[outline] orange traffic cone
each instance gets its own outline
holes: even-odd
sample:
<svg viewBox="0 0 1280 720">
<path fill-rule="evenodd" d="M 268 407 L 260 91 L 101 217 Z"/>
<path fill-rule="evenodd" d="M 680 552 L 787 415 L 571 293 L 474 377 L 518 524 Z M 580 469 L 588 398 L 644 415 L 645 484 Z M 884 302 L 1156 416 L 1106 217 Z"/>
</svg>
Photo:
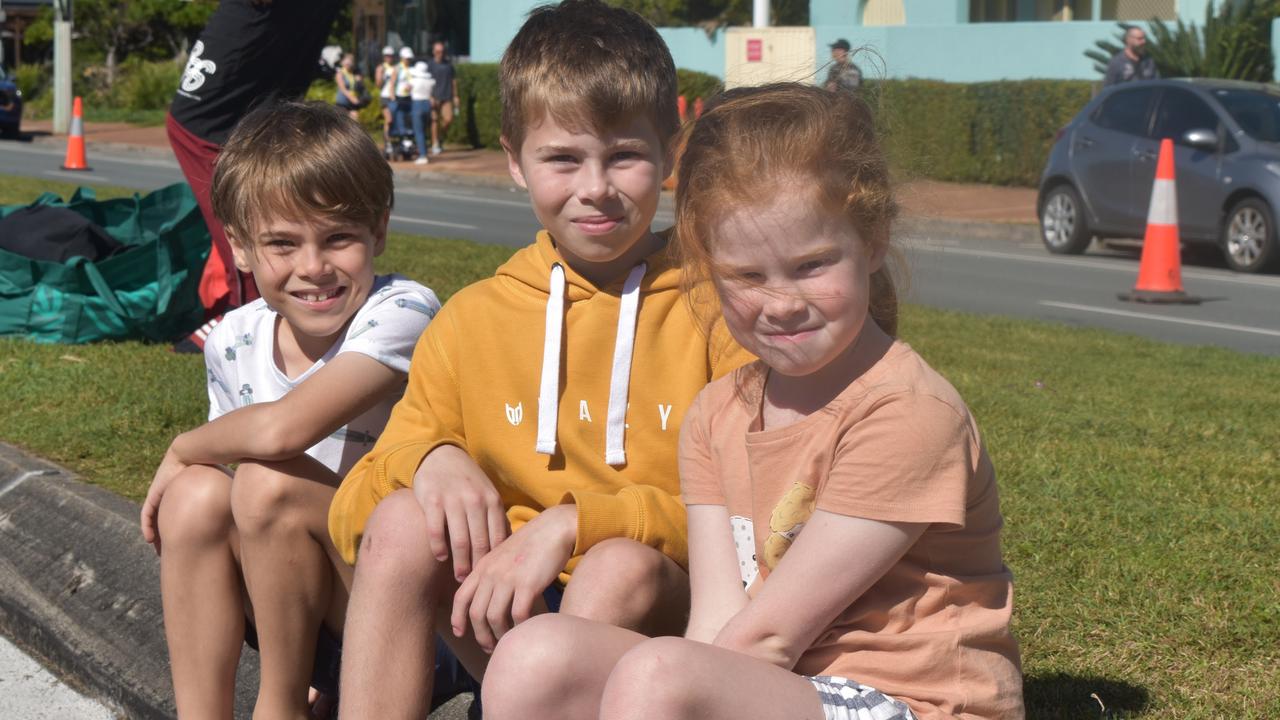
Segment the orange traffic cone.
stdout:
<svg viewBox="0 0 1280 720">
<path fill-rule="evenodd" d="M 687 120 L 688 105 L 686 96 L 680 95 L 677 99 L 677 106 L 679 119 L 682 124 Z"/>
<path fill-rule="evenodd" d="M 694 100 L 694 115 L 695 119 L 700 118 L 703 112 L 704 107 L 704 103 L 703 98 L 699 97 Z"/>
<path fill-rule="evenodd" d="M 1178 225 L 1173 142 L 1166 138 L 1161 141 L 1159 156 L 1142 250 L 1139 273 L 1134 289 L 1131 293 L 1118 294 L 1120 300 L 1139 302 L 1199 304 L 1201 299 L 1185 294 L 1182 286 L 1180 264 L 1180 242 Z"/>
<path fill-rule="evenodd" d="M 82 98 L 78 96 L 74 98 L 71 125 L 66 154 L 62 169 L 67 170 L 87 171 L 91 170 L 86 161 L 82 112 Z"/>
</svg>

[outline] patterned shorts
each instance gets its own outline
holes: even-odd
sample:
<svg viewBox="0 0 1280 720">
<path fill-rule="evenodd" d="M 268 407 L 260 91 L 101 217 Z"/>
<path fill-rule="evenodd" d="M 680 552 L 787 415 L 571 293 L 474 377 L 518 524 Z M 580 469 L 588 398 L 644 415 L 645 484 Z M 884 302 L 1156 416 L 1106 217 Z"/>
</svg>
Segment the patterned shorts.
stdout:
<svg viewBox="0 0 1280 720">
<path fill-rule="evenodd" d="M 826 676 L 807 677 L 816 689 L 823 707 L 825 720 L 916 720 L 914 715 L 905 703 L 887 696 L 875 689 L 842 677 Z"/>
</svg>

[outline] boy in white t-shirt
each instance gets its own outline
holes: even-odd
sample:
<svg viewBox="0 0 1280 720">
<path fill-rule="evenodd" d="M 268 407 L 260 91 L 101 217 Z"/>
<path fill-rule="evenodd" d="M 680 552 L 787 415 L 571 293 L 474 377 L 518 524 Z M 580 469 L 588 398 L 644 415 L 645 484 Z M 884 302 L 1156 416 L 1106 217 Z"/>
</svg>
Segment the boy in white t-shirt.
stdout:
<svg viewBox="0 0 1280 720">
<path fill-rule="evenodd" d="M 261 682 L 254 717 L 304 717 L 308 711 L 308 685 L 332 696 L 337 676 L 334 637 L 340 636 L 352 574 L 329 540 L 326 523 L 329 503 L 342 476 L 375 443 L 404 388 L 413 346 L 440 306 L 432 290 L 397 275 L 374 276 L 373 259 L 383 251 L 394 189 L 390 169 L 367 134 L 342 112 L 324 103 L 285 103 L 257 109 L 241 121 L 218 159 L 212 186 L 212 208 L 227 230 L 237 267 L 253 274 L 263 298 L 229 313 L 209 336 L 205 346 L 210 422 L 175 438 L 158 469 L 142 509 L 142 533 L 160 554 L 162 597 L 178 714 L 182 717 L 230 717 L 242 637 L 261 650 Z"/>
</svg>

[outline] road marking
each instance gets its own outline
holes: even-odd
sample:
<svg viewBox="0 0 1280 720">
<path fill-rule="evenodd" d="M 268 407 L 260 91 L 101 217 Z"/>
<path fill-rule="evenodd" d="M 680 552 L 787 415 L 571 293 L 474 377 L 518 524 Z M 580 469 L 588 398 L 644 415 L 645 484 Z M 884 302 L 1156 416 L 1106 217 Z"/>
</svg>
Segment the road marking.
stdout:
<svg viewBox="0 0 1280 720">
<path fill-rule="evenodd" d="M 108 184 L 112 181 L 108 178 L 96 175 L 88 175 L 83 172 L 55 170 L 44 171 L 43 175 L 71 179 L 81 183 L 94 184 Z"/>
<path fill-rule="evenodd" d="M 1044 264 L 1060 264 L 1136 275 L 1136 268 L 1131 265 L 1118 265 L 1113 262 L 1052 256 L 1029 255 L 926 244 L 918 240 L 904 243 L 905 250 L 919 250 L 962 255 L 974 257 L 986 257 Z M 1243 277 L 1183 269 L 1182 276 L 1191 278 L 1261 287 L 1280 287 L 1280 277 Z"/>
<path fill-rule="evenodd" d="M 1140 319 L 1157 321 L 1249 333 L 1276 337 L 1280 337 L 1280 330 L 1276 330 L 1208 321 L 1171 317 L 1078 304 L 1041 300 L 1038 304 L 1046 306 Z"/>
<path fill-rule="evenodd" d="M 389 218 L 393 221 L 413 224 L 417 224 L 437 226 L 467 230 L 478 230 L 477 226 L 457 223 L 453 223 L 442 221 L 425 220 L 393 215 Z"/>
<path fill-rule="evenodd" d="M 515 201 L 497 198 L 488 198 L 480 196 L 459 194 L 451 192 L 434 190 L 422 190 L 406 188 L 398 188 L 397 193 L 421 197 L 450 200 L 483 204 L 499 205 L 529 209 L 530 205 L 528 201 Z"/>
</svg>

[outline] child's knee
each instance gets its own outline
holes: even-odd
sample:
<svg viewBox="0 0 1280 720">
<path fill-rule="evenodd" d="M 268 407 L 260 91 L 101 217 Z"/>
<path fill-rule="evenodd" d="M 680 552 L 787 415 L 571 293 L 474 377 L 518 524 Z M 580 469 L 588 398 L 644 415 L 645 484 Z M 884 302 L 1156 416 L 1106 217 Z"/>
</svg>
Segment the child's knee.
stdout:
<svg viewBox="0 0 1280 720">
<path fill-rule="evenodd" d="M 244 462 L 238 467 L 231 493 L 231 507 L 237 528 L 242 532 L 251 534 L 271 527 L 295 522 L 299 504 L 297 495 L 299 479 L 280 472 L 266 465 L 253 462 Z M 293 523 L 301 527 L 301 523 Z"/>
<path fill-rule="evenodd" d="M 521 623 L 502 637 L 485 671 L 483 687 L 483 705 L 487 713 L 499 718 L 511 717 L 538 716 L 537 710 L 550 710 L 562 703 L 563 693 L 571 691 L 578 678 L 572 661 L 575 655 L 572 633 L 566 633 L 562 619 L 553 614 L 543 614 Z"/>
<path fill-rule="evenodd" d="M 662 637 L 648 640 L 632 648 L 618 661 L 606 684 L 601 706 L 602 716 L 614 715 L 622 708 L 632 713 L 641 708 L 646 717 L 693 717 L 698 715 L 697 706 L 699 692 L 687 668 L 696 667 L 697 658 L 691 657 L 688 641 L 672 637 Z"/>
<path fill-rule="evenodd" d="M 588 594 L 593 597 L 612 602 L 628 601 L 635 603 L 649 603 L 671 583 L 678 582 L 684 574 L 677 565 L 658 550 L 629 539 L 613 538 L 602 542 L 592 547 L 584 556 L 575 569 L 566 596 Z"/>
<path fill-rule="evenodd" d="M 202 465 L 193 465 L 182 471 L 169 485 L 159 505 L 159 525 L 166 546 L 171 547 L 182 542 L 221 542 L 229 539 L 232 523 L 230 492 L 231 479 L 220 470 Z"/>
<path fill-rule="evenodd" d="M 450 561 L 441 562 L 434 557 L 427 541 L 425 516 L 411 490 L 398 490 L 380 501 L 369 518 L 357 557 L 357 577 L 363 582 L 379 575 L 392 582 L 434 583 L 441 576 L 451 576 L 446 566 Z"/>
</svg>

